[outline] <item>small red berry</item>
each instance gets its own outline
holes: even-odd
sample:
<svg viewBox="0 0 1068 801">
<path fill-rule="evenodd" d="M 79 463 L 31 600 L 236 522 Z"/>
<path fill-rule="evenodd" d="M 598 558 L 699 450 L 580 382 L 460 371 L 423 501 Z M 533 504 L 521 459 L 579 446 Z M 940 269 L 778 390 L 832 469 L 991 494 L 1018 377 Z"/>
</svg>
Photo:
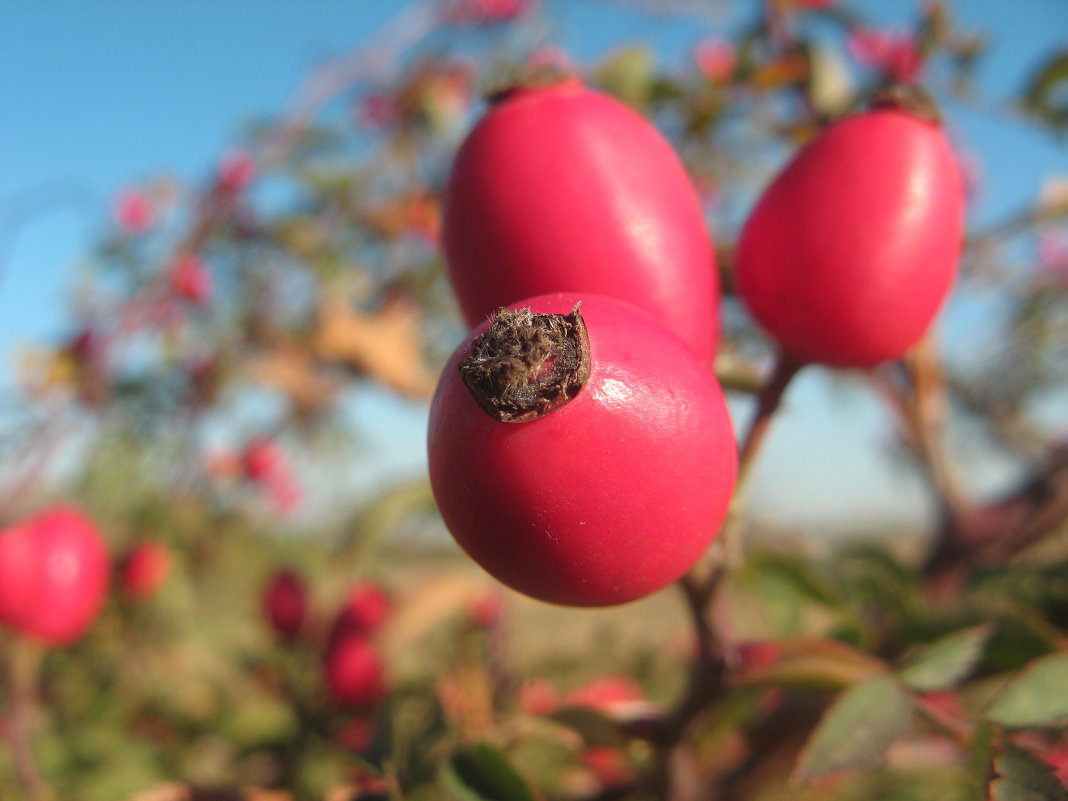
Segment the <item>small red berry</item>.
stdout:
<svg viewBox="0 0 1068 801">
<path fill-rule="evenodd" d="M 8 541 L 0 550 L 0 578 L 5 588 L 9 579 L 14 592 L 0 591 L 5 621 L 19 631 L 56 646 L 66 645 L 80 638 L 94 621 L 105 599 L 110 573 L 110 561 L 102 538 L 95 526 L 83 513 L 72 507 L 61 506 L 49 509 L 26 521 L 1 539 L 14 538 L 14 543 Z M 24 575 L 12 577 L 15 571 L 25 571 Z"/>
<path fill-rule="evenodd" d="M 540 677 L 533 677 L 523 682 L 519 687 L 517 700 L 520 709 L 527 714 L 544 716 L 554 713 L 560 704 L 560 698 L 556 689 L 547 679 Z"/>
<path fill-rule="evenodd" d="M 155 209 L 149 198 L 142 192 L 135 190 L 123 190 L 116 199 L 114 212 L 116 220 L 121 228 L 128 233 L 133 234 L 143 233 L 151 226 L 155 218 Z"/>
<path fill-rule="evenodd" d="M 594 775 L 602 787 L 609 788 L 622 786 L 632 779 L 634 775 L 633 769 L 629 766 L 626 754 L 621 748 L 609 746 L 591 745 L 584 750 L 582 756 L 583 763 Z"/>
<path fill-rule="evenodd" d="M 249 153 L 239 150 L 235 150 L 225 155 L 221 160 L 218 167 L 217 185 L 220 191 L 227 194 L 236 194 L 246 189 L 254 177 L 256 166 L 254 157 Z"/>
<path fill-rule="evenodd" d="M 304 625 L 308 611 L 307 589 L 303 580 L 297 572 L 291 569 L 283 569 L 272 576 L 265 589 L 263 596 L 263 608 L 265 616 L 274 630 L 284 639 L 294 639 Z"/>
<path fill-rule="evenodd" d="M 639 309 L 613 298 L 582 294 L 559 294 L 524 300 L 481 327 L 458 348 L 444 370 L 430 411 L 428 446 L 431 485 L 445 523 L 460 545 L 493 576 L 516 590 L 545 601 L 576 606 L 612 605 L 643 597 L 677 579 L 691 567 L 714 538 L 725 515 L 736 475 L 736 445 L 723 393 L 706 365 L 674 334 Z"/>
<path fill-rule="evenodd" d="M 384 666 L 375 644 L 369 638 L 357 633 L 347 633 L 332 640 L 324 654 L 324 670 L 326 686 L 330 699 L 339 706 L 351 710 L 365 710 L 373 707 L 385 698 L 387 691 Z"/>
<path fill-rule="evenodd" d="M 286 468 L 285 455 L 276 443 L 265 437 L 255 437 L 247 442 L 241 454 L 240 459 L 245 478 L 250 481 L 260 483 L 267 482 L 270 478 Z"/>
<path fill-rule="evenodd" d="M 0 620 L 7 622 L 18 618 L 34 601 L 37 588 L 37 576 L 38 560 L 37 545 L 30 526 L 23 522 L 0 533 Z"/>
<path fill-rule="evenodd" d="M 136 544 L 121 559 L 118 566 L 118 583 L 126 595 L 135 600 L 144 600 L 155 594 L 167 577 L 171 564 L 171 553 L 160 541 L 146 540 Z"/>
<path fill-rule="evenodd" d="M 356 584 L 349 589 L 334 623 L 333 636 L 339 636 L 343 634 L 356 634 L 369 635 L 377 631 L 387 620 L 392 610 L 392 601 L 387 592 L 379 585 L 370 581 L 363 581 Z"/>
<path fill-rule="evenodd" d="M 180 297 L 195 305 L 200 305 L 206 302 L 211 293 L 212 285 L 211 276 L 201 258 L 196 253 L 186 253 L 178 256 L 171 266 L 169 278 L 172 290 Z"/>
</svg>

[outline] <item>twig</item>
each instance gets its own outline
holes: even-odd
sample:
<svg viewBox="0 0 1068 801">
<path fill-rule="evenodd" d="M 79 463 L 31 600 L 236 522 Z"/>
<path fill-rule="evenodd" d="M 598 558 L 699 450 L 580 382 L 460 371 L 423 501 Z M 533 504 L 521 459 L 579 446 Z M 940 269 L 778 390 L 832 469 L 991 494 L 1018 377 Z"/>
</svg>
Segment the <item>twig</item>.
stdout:
<svg viewBox="0 0 1068 801">
<path fill-rule="evenodd" d="M 17 780 L 28 801 L 48 801 L 50 793 L 37 768 L 32 752 L 30 731 L 37 701 L 37 685 L 43 652 L 39 644 L 19 636 L 15 641 L 10 654 L 9 673 L 11 688 L 11 697 L 6 729 L 4 735 L 8 742 Z"/>
<path fill-rule="evenodd" d="M 738 495 L 744 487 L 751 471 L 757 454 L 770 426 L 773 416 L 780 406 L 785 390 L 804 364 L 785 352 L 779 352 L 773 370 L 758 398 L 757 407 L 741 446 L 739 456 L 738 479 Z"/>
</svg>

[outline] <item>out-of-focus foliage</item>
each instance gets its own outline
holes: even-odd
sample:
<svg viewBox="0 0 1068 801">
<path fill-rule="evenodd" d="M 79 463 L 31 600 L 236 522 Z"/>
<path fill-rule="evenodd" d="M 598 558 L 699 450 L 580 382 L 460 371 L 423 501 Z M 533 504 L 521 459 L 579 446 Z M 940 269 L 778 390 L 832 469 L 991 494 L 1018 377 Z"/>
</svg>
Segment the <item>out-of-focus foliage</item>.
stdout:
<svg viewBox="0 0 1068 801">
<path fill-rule="evenodd" d="M 852 379 L 883 396 L 945 516 L 926 558 L 888 544 L 853 544 L 816 556 L 803 547 L 750 548 L 719 585 L 692 621 L 674 593 L 603 614 L 550 609 L 499 593 L 444 545 L 426 483 L 418 481 L 354 500 L 345 476 L 363 458 L 352 402 L 369 391 L 423 404 L 433 390 L 435 372 L 462 333 L 438 255 L 442 187 L 454 149 L 482 108 L 480 96 L 531 63 L 564 66 L 649 116 L 675 145 L 702 194 L 727 290 L 720 379 L 741 396 L 759 392 L 770 349 L 730 292 L 732 244 L 750 201 L 781 161 L 831 119 L 858 108 L 890 82 L 919 82 L 948 109 L 978 105 L 984 89 L 971 80 L 986 48 L 980 33 L 958 29 L 950 3 L 925 2 L 908 32 L 874 28 L 844 0 L 743 2 L 744 24 L 712 34 L 696 3 L 625 4 L 631 13 L 691 15 L 698 44 L 685 65 L 668 67 L 652 43 L 628 42 L 590 64 L 548 45 L 557 9 L 531 0 L 423 0 L 405 7 L 377 40 L 316 72 L 290 113 L 257 126 L 201 180 L 146 182 L 116 197 L 114 225 L 102 235 L 67 338 L 24 354 L 25 428 L 9 432 L 5 506 L 10 522 L 57 493 L 84 504 L 105 532 L 116 559 L 146 537 L 162 543 L 170 557 L 156 591 L 114 592 L 91 634 L 70 648 L 47 652 L 7 631 L 0 642 L 8 679 L 0 687 L 0 796 L 65 801 L 352 798 L 524 801 L 531 799 L 969 799 L 1068 798 L 1068 554 L 1062 545 L 1068 493 L 1068 443 L 1042 412 L 1068 380 L 1068 188 L 1056 182 L 1017 215 L 970 230 L 954 305 L 996 299 L 996 318 L 977 323 L 984 359 L 937 358 L 929 343 L 904 361 Z M 1027 475 L 1018 492 L 974 502 L 961 496 L 937 437 L 946 419 L 967 420 Z M 1020 78 L 1019 105 L 1036 124 L 1064 133 L 1065 54 L 1036 54 L 1034 73 Z M 278 632 L 263 607 L 265 588 L 282 567 L 300 577 L 309 594 Z M 386 600 L 353 602 L 350 589 L 372 581 Z M 59 486 L 48 482 L 59 462 L 74 463 Z"/>
</svg>

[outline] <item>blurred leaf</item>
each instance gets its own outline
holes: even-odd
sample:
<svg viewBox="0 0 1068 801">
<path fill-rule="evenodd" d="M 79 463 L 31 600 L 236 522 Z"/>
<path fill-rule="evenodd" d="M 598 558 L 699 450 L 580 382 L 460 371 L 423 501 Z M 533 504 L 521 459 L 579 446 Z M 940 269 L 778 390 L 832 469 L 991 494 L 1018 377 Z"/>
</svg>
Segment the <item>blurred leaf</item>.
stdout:
<svg viewBox="0 0 1068 801">
<path fill-rule="evenodd" d="M 973 669 L 980 658 L 992 631 L 990 625 L 980 625 L 952 633 L 929 645 L 913 656 L 899 671 L 899 677 L 911 689 L 924 692 L 948 688 L 959 682 Z"/>
<path fill-rule="evenodd" d="M 865 543 L 849 547 L 836 555 L 830 567 L 837 579 L 847 586 L 842 595 L 853 605 L 865 608 L 872 607 L 902 615 L 908 615 L 918 607 L 918 580 L 916 572 L 903 564 L 883 546 Z"/>
<path fill-rule="evenodd" d="M 986 717 L 994 722 L 1011 727 L 1043 726 L 1052 725 L 1068 719 L 1068 652 L 1060 652 L 1035 660 L 1019 674 L 1012 678 L 986 711 Z"/>
<path fill-rule="evenodd" d="M 497 749 L 485 743 L 480 743 L 454 754 L 448 762 L 444 776 L 446 786 L 454 796 L 463 801 L 535 801 L 535 797 L 526 783 Z"/>
<path fill-rule="evenodd" d="M 828 775 L 841 770 L 860 767 L 872 762 L 882 755 L 907 726 L 910 716 L 910 705 L 906 692 L 894 676 L 880 675 L 871 678 L 842 693 L 828 710 L 805 746 L 796 773 L 798 779 L 804 781 Z"/>
<path fill-rule="evenodd" d="M 791 553 L 777 553 L 768 551 L 760 554 L 753 559 L 753 567 L 758 575 L 775 579 L 789 585 L 804 599 L 833 607 L 841 604 L 841 596 L 828 575 L 814 562 Z"/>
<path fill-rule="evenodd" d="M 1020 669 L 1033 660 L 1046 655 L 1056 650 L 1058 642 L 1054 633 L 1047 624 L 1025 607 L 1020 607 L 1012 610 L 1014 614 L 998 616 L 997 624 L 984 652 L 983 665 L 985 669 L 993 671 L 1014 671 Z"/>
<path fill-rule="evenodd" d="M 649 101 L 653 84 L 654 58 L 652 50 L 644 45 L 635 45 L 618 50 L 603 63 L 597 72 L 597 83 L 606 91 L 636 109 L 644 109 Z"/>
<path fill-rule="evenodd" d="M 844 112 L 852 103 L 856 90 L 850 69 L 838 50 L 828 44 L 820 42 L 811 42 L 807 49 L 810 71 L 807 91 L 813 109 L 823 117 L 834 118 Z"/>
<path fill-rule="evenodd" d="M 392 296 L 374 313 L 362 314 L 353 309 L 345 299 L 333 294 L 326 294 L 320 304 L 318 325 L 313 346 L 317 356 L 324 361 L 344 363 L 363 374 L 404 396 L 420 399 L 430 396 L 436 382 L 423 361 L 421 335 L 419 329 L 419 310 L 412 300 L 400 294 Z"/>
<path fill-rule="evenodd" d="M 587 745 L 608 746 L 620 746 L 625 744 L 627 740 L 617 723 L 603 713 L 589 707 L 576 705 L 562 707 L 551 715 L 549 719 L 556 721 L 574 730 L 579 733 Z"/>
<path fill-rule="evenodd" d="M 994 801 L 1068 801 L 1068 791 L 1055 775 L 1053 767 L 1035 755 L 1016 747 L 1009 745 L 994 760 L 995 777 L 991 784 L 990 798 Z"/>
<path fill-rule="evenodd" d="M 1065 92 L 1068 88 L 1068 51 L 1061 51 L 1051 55 L 1037 70 L 1021 92 L 1021 104 L 1026 111 L 1056 130 L 1063 130 L 1068 124 L 1068 102 L 1065 98 Z"/>
<path fill-rule="evenodd" d="M 304 348 L 295 344 L 286 343 L 265 352 L 251 363 L 254 376 L 265 385 L 275 388 L 285 396 L 295 411 L 301 416 L 314 414 L 333 403 L 339 390 L 338 384 L 323 374 L 316 362 Z"/>
<path fill-rule="evenodd" d="M 814 637 L 800 637 L 774 641 L 767 643 L 770 658 L 763 664 L 744 665 L 736 674 L 735 681 L 742 686 L 762 685 L 786 686 L 833 690 L 850 687 L 884 671 L 886 666 L 879 659 L 839 641 Z"/>
</svg>

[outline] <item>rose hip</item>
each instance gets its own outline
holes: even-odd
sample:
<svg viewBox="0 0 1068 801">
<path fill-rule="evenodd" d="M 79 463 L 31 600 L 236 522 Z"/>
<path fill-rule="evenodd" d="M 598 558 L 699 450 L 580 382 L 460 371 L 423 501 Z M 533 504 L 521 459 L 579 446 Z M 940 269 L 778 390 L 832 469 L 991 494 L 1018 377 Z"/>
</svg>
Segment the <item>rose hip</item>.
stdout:
<svg viewBox="0 0 1068 801">
<path fill-rule="evenodd" d="M 735 478 L 736 449 L 724 395 L 708 368 L 679 338 L 638 308 L 612 298 L 576 292 L 522 300 L 480 328 L 460 346 L 446 366 L 431 408 L 428 439 L 430 480 L 444 521 L 460 545 L 495 578 L 521 592 L 549 602 L 580 606 L 614 605 L 650 594 L 683 575 L 712 541 L 725 515 Z"/>
</svg>

